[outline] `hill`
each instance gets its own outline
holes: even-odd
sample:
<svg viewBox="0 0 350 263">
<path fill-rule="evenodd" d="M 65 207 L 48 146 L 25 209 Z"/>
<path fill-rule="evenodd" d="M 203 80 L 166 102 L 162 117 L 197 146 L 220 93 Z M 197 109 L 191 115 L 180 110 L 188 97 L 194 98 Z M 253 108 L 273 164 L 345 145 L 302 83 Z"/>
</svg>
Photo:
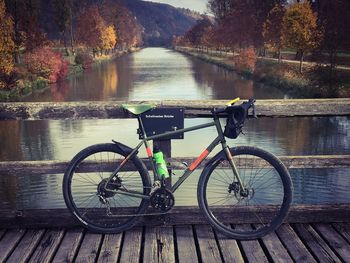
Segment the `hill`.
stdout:
<svg viewBox="0 0 350 263">
<path fill-rule="evenodd" d="M 120 36 L 124 33 L 130 37 L 137 31 L 142 31 L 143 42 L 145 46 L 170 46 L 173 36 L 177 36 L 182 35 L 190 29 L 196 22 L 200 18 L 200 14 L 191 10 L 182 8 L 176 8 L 171 5 L 137 0 L 74 0 L 74 11 L 73 23 L 76 27 L 76 20 L 80 13 L 86 8 L 91 5 L 99 5 L 110 2 L 112 6 L 119 6 L 120 17 L 119 22 L 121 32 L 117 32 Z M 57 25 L 54 20 L 54 7 L 52 1 L 38 0 L 40 4 L 39 19 L 41 27 L 49 39 L 61 39 Z M 136 17 L 136 24 L 130 24 L 130 17 Z M 136 27 L 132 31 L 130 27 Z"/>
<path fill-rule="evenodd" d="M 143 41 L 146 46 L 167 46 L 171 44 L 173 36 L 183 35 L 186 32 L 196 23 L 196 16 L 193 15 L 185 9 L 178 8 L 165 4 L 135 0 L 126 0 L 124 3 L 136 17 L 139 23 L 143 26 L 144 30 Z"/>
</svg>

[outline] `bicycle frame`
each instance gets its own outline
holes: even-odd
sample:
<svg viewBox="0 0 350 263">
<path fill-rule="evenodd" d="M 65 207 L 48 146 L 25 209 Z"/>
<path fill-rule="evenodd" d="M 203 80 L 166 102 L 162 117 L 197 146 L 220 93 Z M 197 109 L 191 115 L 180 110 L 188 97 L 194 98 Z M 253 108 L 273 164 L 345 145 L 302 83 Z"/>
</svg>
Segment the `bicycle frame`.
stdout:
<svg viewBox="0 0 350 263">
<path fill-rule="evenodd" d="M 149 141 L 164 138 L 168 136 L 175 135 L 179 133 L 184 133 L 201 129 L 210 127 L 215 126 L 217 131 L 218 135 L 210 144 L 200 155 L 195 161 L 188 166 L 184 172 L 170 189 L 171 192 L 175 192 L 179 187 L 192 173 L 201 163 L 212 151 L 220 142 L 229 162 L 235 176 L 242 189 L 244 189 L 242 182 L 238 173 L 231 154 L 226 142 L 218 115 L 213 114 L 214 121 L 199 125 L 192 126 L 187 128 L 167 132 L 160 134 L 147 137 L 142 121 L 140 116 L 138 116 L 138 120 L 141 127 L 142 136 L 142 140 L 122 162 L 118 168 L 113 172 L 109 178 L 109 180 L 116 176 L 125 163 L 136 154 L 144 143 L 149 160 L 152 165 L 152 169 L 154 177 L 154 181 L 160 180 L 155 164 L 153 160 L 153 156 L 152 152 L 150 148 Z M 119 189 L 117 193 L 131 196 L 149 199 L 151 197 L 148 195 L 141 194 L 138 192 L 122 191 Z M 107 182 L 104 188 L 108 191 L 112 191 L 106 188 Z"/>
</svg>

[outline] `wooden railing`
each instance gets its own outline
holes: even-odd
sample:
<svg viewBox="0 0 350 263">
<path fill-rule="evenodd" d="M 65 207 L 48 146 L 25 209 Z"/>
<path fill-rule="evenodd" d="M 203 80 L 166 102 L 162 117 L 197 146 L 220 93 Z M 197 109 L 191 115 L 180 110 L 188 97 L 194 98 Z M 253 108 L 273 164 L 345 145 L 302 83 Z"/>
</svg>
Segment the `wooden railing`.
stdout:
<svg viewBox="0 0 350 263">
<path fill-rule="evenodd" d="M 27 103 L 23 102 L 13 103 L 0 103 L 0 120 L 21 119 L 71 119 L 98 118 L 102 119 L 115 118 L 127 118 L 131 117 L 122 110 L 121 106 L 124 102 L 63 102 L 55 103 L 51 102 Z M 314 99 L 306 100 L 259 100 L 255 103 L 258 117 L 286 117 L 309 116 L 350 116 L 350 99 Z M 0 224 L 8 226 L 14 225 L 31 226 L 35 225 L 42 226 L 63 226 L 75 224 L 70 215 L 65 209 L 58 210 L 22 210 L 0 211 Z M 322 221 L 323 220 L 342 221 L 350 219 L 350 205 L 345 203 L 340 205 L 318 206 L 293 206 L 291 213 L 288 220 L 292 222 Z M 0 166 L 0 174 L 22 174 L 29 176 L 36 174 L 63 174 L 67 163 L 60 161 L 1 161 Z M 314 156 L 279 156 L 288 168 L 339 168 L 350 167 L 350 155 L 318 155 Z M 158 106 L 171 107 L 185 107 L 185 117 L 189 118 L 210 116 L 210 109 L 214 107 L 222 107 L 226 101 L 215 100 L 211 101 L 167 101 L 148 101 L 142 103 L 152 103 Z M 197 223 L 203 220 L 199 213 L 198 208 L 188 208 L 175 208 L 170 215 L 163 217 L 164 221 L 169 221 L 170 223 L 185 222 L 183 215 L 190 209 L 194 216 L 190 218 Z M 184 161 L 190 164 L 193 158 L 171 158 L 170 162 L 180 163 Z M 55 220 L 50 219 L 53 212 L 58 216 Z M 148 221 L 157 222 L 151 216 Z M 147 166 L 150 166 L 148 160 L 144 160 Z M 171 156 L 171 151 L 166 155 Z"/>
<path fill-rule="evenodd" d="M 113 118 L 126 118 L 131 116 L 125 114 L 121 106 L 126 101 L 120 101 L 114 102 L 109 102 L 40 102 L 30 103 L 26 102 L 8 103 L 0 103 L 0 120 L 19 119 L 73 119 L 96 118 L 104 119 Z M 302 99 L 280 100 L 258 100 L 256 103 L 256 109 L 258 117 L 284 117 L 307 116 L 339 116 L 350 115 L 350 98 L 342 99 Z M 185 108 L 185 117 L 189 118 L 194 117 L 206 117 L 210 116 L 210 110 L 214 107 L 223 107 L 227 101 L 217 100 L 187 100 L 183 101 L 175 100 L 164 100 L 162 101 L 142 101 L 142 103 L 151 103 L 157 106 L 172 107 L 181 107 Z"/>
</svg>

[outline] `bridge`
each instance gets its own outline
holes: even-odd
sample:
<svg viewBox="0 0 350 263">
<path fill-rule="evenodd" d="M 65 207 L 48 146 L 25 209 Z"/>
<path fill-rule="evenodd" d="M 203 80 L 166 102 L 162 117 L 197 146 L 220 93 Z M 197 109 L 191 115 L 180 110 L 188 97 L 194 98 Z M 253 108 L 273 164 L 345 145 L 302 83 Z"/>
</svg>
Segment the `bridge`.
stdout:
<svg viewBox="0 0 350 263">
<path fill-rule="evenodd" d="M 347 262 L 350 258 L 350 204 L 343 203 L 328 205 L 293 205 L 287 221 L 276 231 L 259 240 L 241 241 L 226 239 L 207 225 L 197 207 L 175 207 L 170 213 L 160 217 L 148 216 L 134 229 L 120 234 L 106 235 L 95 234 L 81 229 L 66 209 L 0 210 L 0 261 L 19 262 L 23 261 L 38 262 L 81 262 L 156 262 L 267 262 L 271 261 L 280 262 Z M 96 102 L 22 103 L 0 103 L 0 120 L 19 119 L 35 120 L 40 119 L 128 118 L 120 107 L 124 102 Z M 339 99 L 301 100 L 258 100 L 256 104 L 258 117 L 290 118 L 300 116 L 350 116 L 350 99 Z M 62 174 L 68 162 L 53 160 L 49 161 L 0 161 L 0 175 L 4 173 L 34 175 Z M 280 156 L 288 168 L 350 168 L 350 155 L 314 155 L 312 156 Z M 225 101 L 150 101 L 159 106 L 185 108 L 185 118 L 209 117 L 211 108 L 223 106 Z M 232 218 L 232 223 L 242 227 L 251 227 L 258 222 L 250 222 L 239 216 Z M 167 156 L 171 157 L 171 143 L 167 142 L 163 146 Z M 172 157 L 173 160 L 191 162 L 192 158 L 180 158 Z"/>
</svg>

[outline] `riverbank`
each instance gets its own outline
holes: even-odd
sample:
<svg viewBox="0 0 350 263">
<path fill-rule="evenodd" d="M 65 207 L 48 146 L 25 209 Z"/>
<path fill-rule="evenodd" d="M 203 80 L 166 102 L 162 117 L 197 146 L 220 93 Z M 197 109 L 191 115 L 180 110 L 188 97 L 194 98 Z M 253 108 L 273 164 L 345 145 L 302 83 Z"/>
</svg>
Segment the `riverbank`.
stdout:
<svg viewBox="0 0 350 263">
<path fill-rule="evenodd" d="M 13 101 L 17 101 L 22 99 L 28 96 L 34 92 L 41 92 L 49 88 L 51 83 L 46 79 L 42 77 L 27 76 L 23 76 L 16 81 L 16 85 L 7 90 L 0 90 L 0 102 Z M 84 57 L 82 61 L 77 61 L 77 55 L 63 56 L 63 57 L 68 63 L 68 71 L 65 77 L 65 79 L 75 76 L 79 74 L 83 74 L 85 70 L 89 68 L 112 60 L 126 54 L 138 51 L 142 48 L 131 48 L 127 50 L 117 51 L 111 53 L 93 57 L 89 55 Z M 91 61 L 84 61 L 89 60 Z M 79 54 L 79 52 L 76 53 Z"/>
<path fill-rule="evenodd" d="M 230 53 L 213 51 L 215 52 L 206 51 L 206 49 L 200 50 L 192 48 L 182 47 L 175 47 L 174 49 L 185 54 L 198 58 L 206 62 L 214 64 L 229 70 L 234 71 L 246 78 L 252 78 L 261 83 L 275 87 L 288 94 L 292 97 L 316 98 L 337 97 L 350 97 L 350 70 L 346 68 L 337 68 L 333 76 L 329 76 L 328 68 L 324 65 L 320 66 L 312 63 L 305 63 L 304 71 L 301 75 L 298 71 L 298 64 L 286 62 L 280 63 L 277 60 L 258 57 L 255 67 L 254 72 L 246 71 L 240 71 L 236 69 L 235 64 L 232 58 L 234 54 Z"/>
</svg>

